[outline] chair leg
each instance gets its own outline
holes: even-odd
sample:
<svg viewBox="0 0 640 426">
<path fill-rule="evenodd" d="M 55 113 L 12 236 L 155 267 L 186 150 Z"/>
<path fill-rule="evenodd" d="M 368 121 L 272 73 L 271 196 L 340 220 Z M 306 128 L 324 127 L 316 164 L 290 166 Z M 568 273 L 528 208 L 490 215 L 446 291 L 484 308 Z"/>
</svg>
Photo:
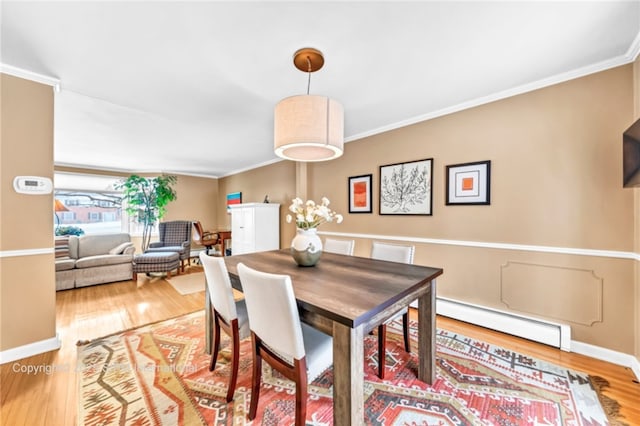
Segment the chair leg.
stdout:
<svg viewBox="0 0 640 426">
<path fill-rule="evenodd" d="M 378 373 L 378 377 L 383 380 L 385 376 L 385 370 L 386 348 L 386 324 L 382 324 L 378 326 L 378 356 L 379 360 Z"/>
<path fill-rule="evenodd" d="M 231 402 L 233 398 L 237 380 L 239 365 L 239 349 L 240 344 L 239 333 L 238 320 L 234 319 L 231 325 L 232 331 L 232 349 L 232 358 L 231 375 L 228 387 L 228 390 L 226 398 L 227 402 Z"/>
<path fill-rule="evenodd" d="M 257 340 L 257 338 L 252 331 L 253 361 L 252 384 L 252 389 L 250 407 L 248 417 L 249 420 L 252 420 L 256 418 L 258 404 L 260 387 L 261 375 L 261 358 L 258 345 L 260 344 Z"/>
<path fill-rule="evenodd" d="M 209 368 L 209 371 L 213 371 L 215 368 L 219 351 L 220 343 L 220 329 L 219 320 L 214 312 L 211 313 L 214 318 L 214 326 L 212 327 L 213 339 L 213 347 L 212 356 Z"/>
<path fill-rule="evenodd" d="M 295 423 L 296 426 L 305 426 L 306 422 L 307 400 L 308 385 L 307 380 L 306 363 L 294 360 L 295 375 L 298 379 L 296 385 L 296 400 Z"/>
<path fill-rule="evenodd" d="M 404 313 L 402 318 L 403 324 L 403 333 L 405 350 L 407 353 L 411 353 L 410 343 L 409 332 L 409 315 L 407 311 L 406 313 Z"/>
</svg>

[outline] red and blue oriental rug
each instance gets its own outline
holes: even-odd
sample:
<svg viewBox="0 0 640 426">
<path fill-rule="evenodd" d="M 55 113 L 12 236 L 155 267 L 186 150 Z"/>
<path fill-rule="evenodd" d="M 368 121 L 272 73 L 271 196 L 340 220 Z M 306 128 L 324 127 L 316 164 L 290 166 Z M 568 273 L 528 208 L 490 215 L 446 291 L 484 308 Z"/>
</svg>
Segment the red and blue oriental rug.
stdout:
<svg viewBox="0 0 640 426">
<path fill-rule="evenodd" d="M 204 351 L 204 315 L 203 311 L 98 339 L 79 347 L 78 359 L 79 395 L 78 425 L 292 425 L 295 405 L 294 384 L 275 373 L 264 363 L 263 381 L 257 420 L 249 422 L 246 417 L 250 401 L 251 366 L 250 339 L 242 341 L 240 369 L 234 401 L 227 404 L 225 398 L 229 374 L 228 340 L 223 340 L 224 347 L 215 372 L 207 370 L 210 358 Z M 376 336 L 367 336 L 365 343 L 365 425 L 439 426 L 456 425 L 541 425 L 592 426 L 609 424 L 587 374 L 577 372 L 444 330 L 437 330 L 437 380 L 430 386 L 416 379 L 417 357 L 403 350 L 400 323 L 388 327 L 387 360 L 387 380 L 381 381 L 376 377 L 377 359 Z M 332 370 L 328 369 L 309 385 L 307 425 L 332 425 Z"/>
</svg>

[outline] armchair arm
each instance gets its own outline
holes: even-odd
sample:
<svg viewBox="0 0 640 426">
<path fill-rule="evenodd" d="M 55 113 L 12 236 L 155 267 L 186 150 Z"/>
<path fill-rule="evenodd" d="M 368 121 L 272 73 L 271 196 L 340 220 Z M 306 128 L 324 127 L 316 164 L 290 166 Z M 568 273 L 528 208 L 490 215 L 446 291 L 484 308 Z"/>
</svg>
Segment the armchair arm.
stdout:
<svg viewBox="0 0 640 426">
<path fill-rule="evenodd" d="M 136 249 L 135 248 L 134 246 L 130 246 L 125 249 L 122 254 L 127 255 L 132 255 L 134 254 Z"/>
</svg>

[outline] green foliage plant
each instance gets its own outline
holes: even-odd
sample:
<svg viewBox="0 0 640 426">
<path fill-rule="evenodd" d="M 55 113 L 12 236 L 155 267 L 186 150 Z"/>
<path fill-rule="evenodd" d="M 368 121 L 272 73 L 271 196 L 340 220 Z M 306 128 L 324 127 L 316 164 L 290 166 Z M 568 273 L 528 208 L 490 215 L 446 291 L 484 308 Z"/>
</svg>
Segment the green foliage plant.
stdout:
<svg viewBox="0 0 640 426">
<path fill-rule="evenodd" d="M 177 182 L 177 177 L 172 175 L 163 175 L 152 178 L 141 177 L 135 174 L 118 182 L 115 186 L 117 190 L 123 190 L 123 198 L 126 202 L 126 213 L 137 222 L 143 225 L 143 233 L 141 247 L 144 253 L 148 248 L 150 243 L 152 230 L 155 225 L 166 214 L 166 206 L 171 202 L 177 199 L 177 195 L 172 186 Z"/>
<path fill-rule="evenodd" d="M 80 236 L 84 234 L 85 232 L 82 228 L 75 226 L 60 226 L 56 228 L 55 233 L 56 236 L 60 236 L 71 235 Z"/>
</svg>

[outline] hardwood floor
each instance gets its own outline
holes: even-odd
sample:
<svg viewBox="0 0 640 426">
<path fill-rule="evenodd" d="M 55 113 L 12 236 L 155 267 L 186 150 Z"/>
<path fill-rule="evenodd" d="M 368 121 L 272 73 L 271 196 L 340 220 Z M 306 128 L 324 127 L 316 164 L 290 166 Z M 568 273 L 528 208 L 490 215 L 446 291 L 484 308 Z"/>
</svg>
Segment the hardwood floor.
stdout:
<svg viewBox="0 0 640 426">
<path fill-rule="evenodd" d="M 181 296 L 164 280 L 158 277 L 146 282 L 141 276 L 139 284 L 132 281 L 57 292 L 57 329 L 63 344 L 59 350 L 1 365 L 0 378 L 0 425 L 76 425 L 77 378 L 75 373 L 76 353 L 76 341 L 89 340 L 145 324 L 158 321 L 202 309 L 204 305 L 204 292 Z M 564 351 L 439 316 L 437 321 L 438 327 L 482 340 L 560 365 L 606 379 L 610 386 L 604 391 L 605 395 L 617 401 L 621 406 L 622 420 L 629 425 L 640 425 L 640 385 L 630 369 Z M 201 271 L 200 267 L 192 266 L 186 272 L 191 273 Z"/>
</svg>

